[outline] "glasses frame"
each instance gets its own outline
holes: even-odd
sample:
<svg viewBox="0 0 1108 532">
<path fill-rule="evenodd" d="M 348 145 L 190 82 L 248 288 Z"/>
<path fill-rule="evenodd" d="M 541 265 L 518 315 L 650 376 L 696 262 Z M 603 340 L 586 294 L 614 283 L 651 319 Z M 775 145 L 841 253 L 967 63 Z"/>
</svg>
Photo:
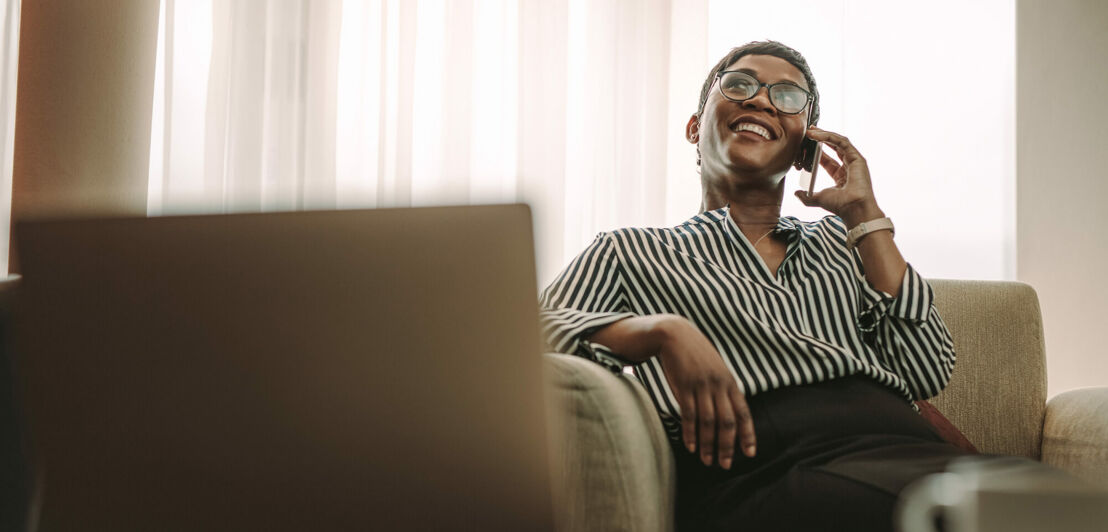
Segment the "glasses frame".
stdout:
<svg viewBox="0 0 1108 532">
<path fill-rule="evenodd" d="M 771 84 L 764 83 L 753 75 L 746 72 L 734 70 L 716 72 L 716 84 L 722 97 L 732 102 L 741 103 L 753 98 L 757 96 L 761 91 L 763 87 L 767 89 L 767 97 L 777 111 L 789 115 L 795 115 L 799 114 L 810 107 L 815 98 L 813 94 L 792 82 L 779 82 Z M 736 99 L 729 96 L 722 90 L 722 77 L 726 74 L 730 73 L 739 74 L 746 76 L 754 80 L 758 84 L 758 88 L 749 98 L 743 99 Z M 773 98 L 771 93 L 774 87 L 784 85 L 800 90 L 807 96 L 805 104 L 797 112 L 788 112 L 779 108 Z"/>
</svg>

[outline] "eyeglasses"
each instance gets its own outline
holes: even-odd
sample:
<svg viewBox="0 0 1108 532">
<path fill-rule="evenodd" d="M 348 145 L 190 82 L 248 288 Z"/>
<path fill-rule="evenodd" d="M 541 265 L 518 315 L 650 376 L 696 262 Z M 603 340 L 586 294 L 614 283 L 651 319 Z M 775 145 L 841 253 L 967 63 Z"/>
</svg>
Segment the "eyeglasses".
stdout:
<svg viewBox="0 0 1108 532">
<path fill-rule="evenodd" d="M 763 87 L 767 88 L 770 100 L 776 109 L 783 113 L 793 115 L 802 112 L 814 98 L 812 94 L 791 82 L 782 82 L 771 84 L 762 83 L 756 78 L 746 73 L 737 71 L 722 71 L 717 74 L 721 94 L 728 100 L 741 103 L 754 97 Z"/>
</svg>

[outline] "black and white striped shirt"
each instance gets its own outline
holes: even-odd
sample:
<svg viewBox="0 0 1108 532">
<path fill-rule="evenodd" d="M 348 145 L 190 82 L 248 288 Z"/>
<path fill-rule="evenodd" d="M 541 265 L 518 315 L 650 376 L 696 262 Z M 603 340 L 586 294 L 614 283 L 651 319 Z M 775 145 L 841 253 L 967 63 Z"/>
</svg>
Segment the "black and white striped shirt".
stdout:
<svg viewBox="0 0 1108 532">
<path fill-rule="evenodd" d="M 618 370 L 622 362 L 617 355 L 585 339 L 597 330 L 626 317 L 665 313 L 678 314 L 692 321 L 717 348 L 742 390 L 749 396 L 782 387 L 819 382 L 856 374 L 865 375 L 901 393 L 907 400 L 928 398 L 938 393 L 948 382 L 955 360 L 951 336 L 932 303 L 932 287 L 909 265 L 897 298 L 875 289 L 865 280 L 860 255 L 845 246 L 846 230 L 843 220 L 832 215 L 815 222 L 802 222 L 793 217 L 782 217 L 774 232 L 788 242 L 786 255 L 775 278 L 724 207 L 698 215 L 674 228 L 627 228 L 600 234 L 540 295 L 544 335 L 552 350 L 583 356 Z M 680 411 L 656 356 L 633 366 L 634 373 L 649 393 L 671 437 L 680 438 Z"/>
</svg>

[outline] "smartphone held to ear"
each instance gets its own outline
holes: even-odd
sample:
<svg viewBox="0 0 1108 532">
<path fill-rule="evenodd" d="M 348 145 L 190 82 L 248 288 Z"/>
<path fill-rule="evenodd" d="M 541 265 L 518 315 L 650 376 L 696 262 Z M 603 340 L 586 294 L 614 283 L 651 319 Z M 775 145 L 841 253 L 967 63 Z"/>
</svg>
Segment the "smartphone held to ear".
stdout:
<svg viewBox="0 0 1108 532">
<path fill-rule="evenodd" d="M 800 166 L 800 187 L 806 191 L 809 196 L 814 193 L 816 175 L 819 168 L 819 163 L 822 152 L 822 144 L 812 139 L 805 137 L 802 143 L 798 163 Z"/>
</svg>

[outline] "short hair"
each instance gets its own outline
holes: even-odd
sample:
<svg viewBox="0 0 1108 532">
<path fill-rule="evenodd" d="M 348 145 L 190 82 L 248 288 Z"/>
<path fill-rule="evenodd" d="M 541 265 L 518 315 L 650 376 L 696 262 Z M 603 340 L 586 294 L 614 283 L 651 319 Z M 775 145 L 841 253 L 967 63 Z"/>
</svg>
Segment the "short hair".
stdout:
<svg viewBox="0 0 1108 532">
<path fill-rule="evenodd" d="M 820 115 L 819 100 L 819 94 L 813 74 L 805 59 L 798 51 L 777 41 L 768 40 L 766 41 L 753 41 L 733 49 L 714 66 L 704 83 L 700 95 L 697 117 L 701 116 L 711 87 L 718 73 L 742 57 L 748 55 L 768 55 L 780 58 L 790 63 L 804 75 L 809 91 L 813 94 L 814 98 L 811 104 L 810 116 L 808 125 L 813 125 L 817 123 Z"/>
</svg>

